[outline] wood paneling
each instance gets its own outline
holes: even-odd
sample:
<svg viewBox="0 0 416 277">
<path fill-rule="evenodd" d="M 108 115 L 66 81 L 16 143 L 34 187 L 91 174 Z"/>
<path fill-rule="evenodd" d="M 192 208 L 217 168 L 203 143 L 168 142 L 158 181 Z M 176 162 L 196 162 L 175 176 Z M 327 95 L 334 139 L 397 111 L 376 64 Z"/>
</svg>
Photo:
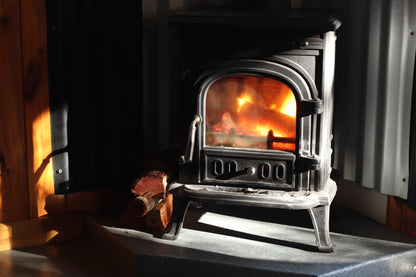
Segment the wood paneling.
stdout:
<svg viewBox="0 0 416 277">
<path fill-rule="evenodd" d="M 22 66 L 20 24 L 20 9 L 19 2 L 14 0 L 5 0 L 0 2 L 0 221 L 2 222 L 27 218 L 29 214 L 26 162 L 25 132 L 24 117 L 23 85 Z"/>
<path fill-rule="evenodd" d="M 389 204 L 388 225 L 389 227 L 397 230 L 412 236 L 416 238 L 416 211 L 409 208 L 403 203 L 401 203 L 394 199 L 391 195 L 389 198 Z"/>
<path fill-rule="evenodd" d="M 46 196 L 54 192 L 51 158 L 51 142 L 47 62 L 45 2 L 43 0 L 25 1 L 4 0 L 0 2 L 0 164 L 0 222 L 9 221 L 41 216 L 47 213 L 44 208 Z"/>
<path fill-rule="evenodd" d="M 51 215 L 65 213 L 87 212 L 112 211 L 121 211 L 125 209 L 132 193 L 128 189 L 108 188 L 101 190 L 77 192 L 65 195 L 58 195 L 52 194 L 48 196 L 47 195 L 45 208 L 50 216 Z"/>
<path fill-rule="evenodd" d="M 23 77 L 24 81 L 23 92 L 24 97 L 27 141 L 27 157 L 28 179 L 30 206 L 30 217 L 36 217 L 41 216 L 47 213 L 45 209 L 45 200 L 47 196 L 54 193 L 54 189 L 51 152 L 50 112 L 49 107 L 48 73 L 47 54 L 47 34 L 45 4 L 45 0 L 35 0 L 29 1 L 21 0 L 21 21 L 22 39 Z"/>
</svg>

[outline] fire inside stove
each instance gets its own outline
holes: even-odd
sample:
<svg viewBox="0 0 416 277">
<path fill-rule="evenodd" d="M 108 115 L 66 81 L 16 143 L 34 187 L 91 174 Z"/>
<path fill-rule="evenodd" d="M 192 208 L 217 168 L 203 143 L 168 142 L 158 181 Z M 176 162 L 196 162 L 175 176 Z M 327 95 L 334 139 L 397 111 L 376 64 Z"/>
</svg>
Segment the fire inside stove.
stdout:
<svg viewBox="0 0 416 277">
<path fill-rule="evenodd" d="M 296 113 L 297 107 L 295 95 L 289 86 L 283 82 L 269 77 L 252 75 L 233 75 L 216 80 L 208 89 L 206 97 L 206 145 L 214 146 L 281 150 L 294 152 L 296 147 Z"/>
</svg>

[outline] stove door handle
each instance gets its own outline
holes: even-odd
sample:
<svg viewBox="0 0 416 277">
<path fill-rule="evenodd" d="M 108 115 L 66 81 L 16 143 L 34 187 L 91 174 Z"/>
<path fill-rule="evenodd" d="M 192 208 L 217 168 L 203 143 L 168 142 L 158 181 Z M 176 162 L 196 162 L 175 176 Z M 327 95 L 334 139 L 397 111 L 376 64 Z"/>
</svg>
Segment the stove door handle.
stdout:
<svg viewBox="0 0 416 277">
<path fill-rule="evenodd" d="M 180 157 L 179 160 L 179 164 L 183 164 L 192 162 L 194 149 L 195 143 L 195 139 L 197 127 L 197 125 L 201 120 L 201 118 L 197 115 L 195 115 L 193 120 L 190 125 L 189 130 L 187 144 L 186 148 L 185 155 Z"/>
</svg>

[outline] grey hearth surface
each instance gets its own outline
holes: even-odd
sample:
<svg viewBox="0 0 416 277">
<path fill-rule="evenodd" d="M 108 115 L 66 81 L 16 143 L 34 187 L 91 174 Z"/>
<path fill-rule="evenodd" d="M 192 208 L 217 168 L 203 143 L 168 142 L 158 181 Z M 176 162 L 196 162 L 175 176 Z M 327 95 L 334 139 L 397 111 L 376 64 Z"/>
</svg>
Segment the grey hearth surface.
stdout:
<svg viewBox="0 0 416 277">
<path fill-rule="evenodd" d="M 177 240 L 172 241 L 156 238 L 150 233 L 115 227 L 105 226 L 115 237 L 138 253 L 139 276 L 289 276 L 416 276 L 416 239 L 409 237 L 370 220 L 333 205 L 331 209 L 331 238 L 336 247 L 334 253 L 321 253 L 316 250 L 314 232 L 307 212 L 233 206 L 204 206 L 190 208 L 185 219 L 184 226 Z"/>
</svg>

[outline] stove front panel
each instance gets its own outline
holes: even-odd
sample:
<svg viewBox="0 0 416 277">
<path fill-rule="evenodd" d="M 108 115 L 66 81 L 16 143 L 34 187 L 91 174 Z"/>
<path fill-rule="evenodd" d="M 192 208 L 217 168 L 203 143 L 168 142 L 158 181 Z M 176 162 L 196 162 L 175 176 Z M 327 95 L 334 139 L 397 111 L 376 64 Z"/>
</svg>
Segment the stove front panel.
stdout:
<svg viewBox="0 0 416 277">
<path fill-rule="evenodd" d="M 202 155 L 203 159 L 201 170 L 203 173 L 203 183 L 225 184 L 239 186 L 247 186 L 253 188 L 293 189 L 295 184 L 293 178 L 295 158 L 294 154 L 281 151 L 275 152 L 267 151 L 250 151 L 238 150 L 230 148 L 226 149 L 205 148 Z"/>
</svg>

